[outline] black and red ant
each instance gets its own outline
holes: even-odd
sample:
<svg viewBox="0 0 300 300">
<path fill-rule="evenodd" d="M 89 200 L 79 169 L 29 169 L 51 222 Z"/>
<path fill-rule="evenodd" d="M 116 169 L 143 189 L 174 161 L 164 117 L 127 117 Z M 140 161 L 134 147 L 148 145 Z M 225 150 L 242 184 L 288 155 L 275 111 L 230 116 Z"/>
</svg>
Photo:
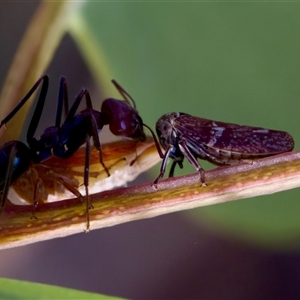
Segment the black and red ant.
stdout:
<svg viewBox="0 0 300 300">
<path fill-rule="evenodd" d="M 92 102 L 88 90 L 83 88 L 77 96 L 72 106 L 68 110 L 68 97 L 66 80 L 63 76 L 60 80 L 59 93 L 56 114 L 55 125 L 47 128 L 38 140 L 34 137 L 44 106 L 48 89 L 49 79 L 47 74 L 39 79 L 25 96 L 16 106 L 0 123 L 0 128 L 11 120 L 37 89 L 41 84 L 41 89 L 33 115 L 28 128 L 26 138 L 28 146 L 22 142 L 17 140 L 8 141 L 0 145 L 0 193 L 2 194 L 0 198 L 0 214 L 5 203 L 11 184 L 17 180 L 29 167 L 32 163 L 36 164 L 40 164 L 53 156 L 63 159 L 69 158 L 85 143 L 84 183 L 86 196 L 87 212 L 87 230 L 89 230 L 89 211 L 90 206 L 88 185 L 89 187 L 90 143 L 90 138 L 92 138 L 94 147 L 98 150 L 100 162 L 108 176 L 110 175 L 108 170 L 103 161 L 99 133 L 105 125 L 109 125 L 109 129 L 114 135 L 135 141 L 145 141 L 146 137 L 142 126 L 150 127 L 144 124 L 136 109 L 135 103 L 131 96 L 113 79 L 112 82 L 124 99 L 125 101 L 109 98 L 102 103 L 101 111 L 97 111 L 93 109 Z M 64 187 L 83 200 L 82 196 L 76 188 L 71 184 L 62 175 L 56 175 L 56 178 Z M 35 208 L 38 204 L 37 195 L 41 181 L 36 179 L 33 196 L 33 201 Z M 85 99 L 86 109 L 83 110 L 76 114 L 78 107 L 83 99 Z M 66 113 L 66 117 L 62 125 L 61 120 L 64 105 Z"/>
</svg>

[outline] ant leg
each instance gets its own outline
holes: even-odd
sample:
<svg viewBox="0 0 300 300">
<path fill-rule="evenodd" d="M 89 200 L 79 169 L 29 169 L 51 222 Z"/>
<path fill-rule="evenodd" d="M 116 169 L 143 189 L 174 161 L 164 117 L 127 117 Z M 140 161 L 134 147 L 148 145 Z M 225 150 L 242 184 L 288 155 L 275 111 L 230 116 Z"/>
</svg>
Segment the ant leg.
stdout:
<svg viewBox="0 0 300 300">
<path fill-rule="evenodd" d="M 10 150 L 10 153 L 8 159 L 7 171 L 6 174 L 4 184 L 0 201 L 0 216 L 1 214 L 1 213 L 5 204 L 5 202 L 7 199 L 7 197 L 11 182 L 13 171 L 13 162 L 15 158 L 17 151 L 16 144 L 14 144 Z"/>
<path fill-rule="evenodd" d="M 110 176 L 109 172 L 103 161 L 101 146 L 99 138 L 98 132 L 102 129 L 103 125 L 98 125 L 96 120 L 93 114 L 91 113 L 90 112 L 90 117 L 94 147 L 98 150 L 99 154 L 99 161 L 105 170 L 108 176 Z M 93 108 L 91 98 L 89 93 L 87 89 L 82 89 L 80 93 L 79 93 L 71 107 L 65 120 L 65 124 L 66 123 L 71 120 L 74 116 L 78 108 L 81 101 L 82 101 L 83 97 L 85 97 L 87 110 L 88 109 L 93 110 Z"/>
<path fill-rule="evenodd" d="M 124 88 L 118 83 L 117 82 L 117 81 L 113 79 L 112 81 L 111 81 L 114 85 L 125 101 L 126 102 L 129 104 L 130 104 L 130 100 L 129 102 L 130 99 L 133 105 L 133 107 L 136 111 L 136 104 L 134 100 Z"/>
<path fill-rule="evenodd" d="M 68 92 L 67 87 L 66 80 L 64 80 L 63 92 L 64 106 L 64 118 L 66 118 L 69 111 L 69 105 Z"/>
<path fill-rule="evenodd" d="M 49 82 L 49 78 L 45 74 L 39 81 L 43 80 L 43 82 L 39 97 L 30 123 L 28 128 L 27 135 L 27 141 L 29 145 L 31 145 L 34 139 L 33 138 L 34 135 L 40 120 L 41 114 L 43 110 L 44 105 L 48 89 Z"/>
<path fill-rule="evenodd" d="M 37 219 L 37 216 L 36 218 L 35 213 L 39 203 L 38 198 L 38 192 L 40 189 L 42 182 L 43 181 L 39 178 L 38 177 L 34 186 L 34 190 L 33 205 L 33 209 L 31 219 Z"/>
<path fill-rule="evenodd" d="M 82 195 L 78 190 L 77 187 L 76 187 L 69 182 L 68 183 L 68 178 L 65 177 L 65 176 L 58 174 L 51 169 L 49 167 L 49 171 L 48 169 L 47 173 L 52 176 L 50 177 L 54 180 L 55 180 L 61 184 L 69 191 L 75 195 L 73 196 L 75 196 L 80 199 L 81 202 L 84 202 L 84 199 Z"/>
<path fill-rule="evenodd" d="M 79 198 L 81 202 L 84 202 L 84 199 L 81 193 L 75 188 L 70 184 L 64 180 L 64 179 L 59 176 L 55 175 L 57 176 L 57 181 L 61 183 L 64 187 L 72 193 L 78 198 Z"/>
<path fill-rule="evenodd" d="M 89 109 L 93 109 L 91 98 L 89 93 L 88 90 L 84 89 L 82 89 L 78 95 L 76 97 L 66 117 L 64 122 L 66 123 L 72 119 L 75 115 L 78 108 L 83 98 L 85 97 L 86 103 L 86 108 Z"/>
<path fill-rule="evenodd" d="M 66 118 L 69 111 L 69 106 L 68 93 L 67 89 L 66 78 L 65 77 L 61 77 L 60 81 L 59 90 L 57 107 L 56 114 L 55 127 L 59 128 L 61 124 L 61 119 L 63 108 L 64 106 L 64 112 L 65 118 Z"/>
<path fill-rule="evenodd" d="M 99 154 L 99 161 L 107 174 L 108 178 L 110 175 L 109 171 L 107 168 L 104 163 L 103 158 L 101 146 L 99 137 L 98 132 L 102 129 L 103 125 L 104 124 L 100 125 L 98 125 L 94 115 L 91 112 L 90 117 L 92 131 L 92 135 L 94 144 L 94 147 L 98 150 Z M 92 110 L 93 109 L 89 92 L 86 90 L 84 90 L 86 99 L 86 104 L 88 108 Z M 102 127 L 100 128 L 99 126 L 100 126 Z"/>
<path fill-rule="evenodd" d="M 81 202 L 84 202 L 84 199 L 80 192 L 73 186 L 64 179 L 63 176 L 61 176 L 57 174 L 50 169 L 49 172 L 54 179 L 55 180 L 63 185 L 66 189 L 72 193 L 78 198 L 79 198 Z M 32 219 L 37 219 L 37 217 L 35 215 L 36 210 L 39 204 L 38 195 L 39 192 L 43 183 L 41 178 L 37 178 L 35 181 L 34 186 L 34 195 L 33 200 L 34 198 L 33 205 Z"/>
<path fill-rule="evenodd" d="M 160 145 L 156 136 L 151 128 L 147 125 L 143 123 L 143 127 L 144 125 L 150 132 L 154 140 L 158 153 L 161 159 L 162 159 L 166 156 L 162 153 L 160 146 Z"/>
<path fill-rule="evenodd" d="M 99 153 L 99 161 L 107 174 L 108 178 L 110 175 L 108 168 L 105 165 L 103 160 L 103 156 L 101 146 L 99 137 L 98 132 L 98 128 L 97 123 L 93 114 L 90 114 L 90 118 L 92 131 L 92 135 L 94 146 L 97 149 Z"/>
<path fill-rule="evenodd" d="M 135 148 L 135 157 L 131 162 L 130 160 L 129 166 L 131 166 L 136 162 L 138 158 L 137 148 L 136 144 L 137 146 L 138 141 L 136 141 Z"/>
<path fill-rule="evenodd" d="M 84 183 L 86 194 L 86 232 L 89 232 L 90 228 L 90 220 L 89 209 L 94 207 L 90 204 L 89 195 L 89 189 L 88 191 L 89 183 L 89 175 L 90 157 L 90 138 L 87 134 L 86 139 L 86 147 L 85 160 L 84 179 Z"/>
<path fill-rule="evenodd" d="M 20 109 L 30 98 L 32 95 L 36 90 L 42 81 L 44 81 L 43 82 L 39 98 L 43 97 L 45 98 L 47 92 L 49 81 L 49 79 L 47 75 L 44 75 L 46 76 L 41 77 L 33 86 L 30 90 L 24 97 L 16 106 L 0 123 L 0 128 L 5 124 L 11 120 L 14 116 Z M 37 118 L 38 117 L 40 116 L 35 117 Z M 39 120 L 39 118 L 38 118 L 38 122 Z"/>
</svg>

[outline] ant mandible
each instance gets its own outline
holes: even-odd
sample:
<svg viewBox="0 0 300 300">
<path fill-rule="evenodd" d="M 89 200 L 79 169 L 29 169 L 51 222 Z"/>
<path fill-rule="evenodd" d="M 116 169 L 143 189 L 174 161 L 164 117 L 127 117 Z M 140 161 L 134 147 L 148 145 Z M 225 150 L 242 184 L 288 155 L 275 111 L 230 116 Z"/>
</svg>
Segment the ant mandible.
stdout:
<svg viewBox="0 0 300 300">
<path fill-rule="evenodd" d="M 20 141 L 16 140 L 6 142 L 0 145 L 0 191 L 2 195 L 0 199 L 0 214 L 7 197 L 10 185 L 20 177 L 29 167 L 31 163 L 40 164 L 49 158 L 53 155 L 59 158 L 65 159 L 70 157 L 85 143 L 85 152 L 84 181 L 86 196 L 87 212 L 87 230 L 89 230 L 89 215 L 88 211 L 90 207 L 88 185 L 89 187 L 90 143 L 92 137 L 94 146 L 99 151 L 99 161 L 103 167 L 108 176 L 110 175 L 108 170 L 103 161 L 100 141 L 98 133 L 102 130 L 103 126 L 109 125 L 110 130 L 114 135 L 126 138 L 135 141 L 145 141 L 146 137 L 143 128 L 144 124 L 136 109 L 135 103 L 132 97 L 113 79 L 112 82 L 124 99 L 125 101 L 109 98 L 103 101 L 100 112 L 93 109 L 92 103 L 89 92 L 83 88 L 77 96 L 70 109 L 68 109 L 68 97 L 66 80 L 63 76 L 60 80 L 60 84 L 57 108 L 56 113 L 55 125 L 45 129 L 39 140 L 34 137 L 44 106 L 48 89 L 49 79 L 47 74 L 39 79 L 25 96 L 16 106 L 0 123 L 0 128 L 11 120 L 14 116 L 28 100 L 40 85 L 42 84 L 40 92 L 32 118 L 29 125 L 26 138 L 28 146 Z M 84 199 L 75 187 L 71 186 L 61 178 L 59 178 L 60 182 L 69 190 L 79 198 Z M 78 108 L 81 102 L 85 97 L 86 109 L 83 110 L 76 114 Z M 64 105 L 66 113 L 66 117 L 62 125 L 61 118 Z M 36 199 L 37 186 L 36 186 L 33 200 L 35 207 L 39 204 Z"/>
</svg>

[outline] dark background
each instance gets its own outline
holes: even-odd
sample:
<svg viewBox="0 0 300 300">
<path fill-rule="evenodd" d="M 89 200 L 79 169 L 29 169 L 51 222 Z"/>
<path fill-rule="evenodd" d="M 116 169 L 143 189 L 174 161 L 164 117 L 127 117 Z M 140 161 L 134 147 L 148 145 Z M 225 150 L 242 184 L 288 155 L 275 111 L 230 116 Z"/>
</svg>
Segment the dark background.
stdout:
<svg viewBox="0 0 300 300">
<path fill-rule="evenodd" d="M 196 224 L 188 219 L 184 213 L 174 213 L 154 218 L 128 223 L 100 230 L 93 230 L 88 234 L 79 234 L 63 238 L 38 243 L 14 249 L 2 250 L 0 254 L 0 276 L 68 287 L 129 298 L 144 299 L 198 298 L 203 299 L 300 299 L 300 258 L 298 250 L 281 252 L 274 250 L 263 249 L 234 237 L 227 233 L 215 230 L 205 222 Z M 2 85 L 8 68 L 26 25 L 37 6 L 37 2 L 0 2 L 0 30 L 1 52 L 0 84 Z M 50 97 L 56 97 L 59 76 L 63 75 L 67 76 L 70 95 L 75 95 L 83 85 L 96 93 L 97 91 L 87 70 L 71 38 L 65 37 L 47 73 L 50 77 L 52 91 Z M 139 177 L 138 182 L 151 181 L 152 175 Z"/>
</svg>

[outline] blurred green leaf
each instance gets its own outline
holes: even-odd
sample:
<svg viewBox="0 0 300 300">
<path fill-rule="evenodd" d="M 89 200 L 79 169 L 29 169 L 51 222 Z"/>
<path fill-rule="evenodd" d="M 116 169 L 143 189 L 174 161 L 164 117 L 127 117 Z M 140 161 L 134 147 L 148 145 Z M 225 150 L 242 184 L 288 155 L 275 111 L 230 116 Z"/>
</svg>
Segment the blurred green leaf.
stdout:
<svg viewBox="0 0 300 300">
<path fill-rule="evenodd" d="M 2 278 L 0 281 L 0 298 L 3 299 L 101 299 L 105 300 L 106 299 L 110 300 L 115 299 L 120 299 L 122 298 L 113 297 L 92 293 L 84 292 L 76 290 L 59 287 L 44 284 L 36 283 L 32 283 L 28 282 Z"/>
<path fill-rule="evenodd" d="M 154 127 L 155 122 L 161 115 L 171 111 L 182 111 L 205 118 L 289 131 L 296 139 L 296 150 L 300 139 L 299 126 L 299 109 L 300 41 L 298 37 L 300 26 L 300 6 L 295 3 L 240 3 L 152 2 L 101 3 L 89 2 L 81 12 L 87 27 L 101 48 L 102 56 L 111 67 L 113 77 L 117 79 L 136 100 L 140 114 L 148 125 Z M 192 211 L 189 215 L 195 220 L 205 220 L 218 230 L 224 230 L 260 245 L 290 248 L 298 241 L 300 234 L 300 220 L 297 213 L 300 209 L 299 190 L 294 190 L 273 195 L 202 208 Z M 183 172 L 194 172 L 187 162 Z M 213 166 L 203 163 L 205 170 Z M 158 167 L 152 174 L 153 178 L 157 175 Z M 177 170 L 176 174 L 183 174 Z"/>
</svg>

